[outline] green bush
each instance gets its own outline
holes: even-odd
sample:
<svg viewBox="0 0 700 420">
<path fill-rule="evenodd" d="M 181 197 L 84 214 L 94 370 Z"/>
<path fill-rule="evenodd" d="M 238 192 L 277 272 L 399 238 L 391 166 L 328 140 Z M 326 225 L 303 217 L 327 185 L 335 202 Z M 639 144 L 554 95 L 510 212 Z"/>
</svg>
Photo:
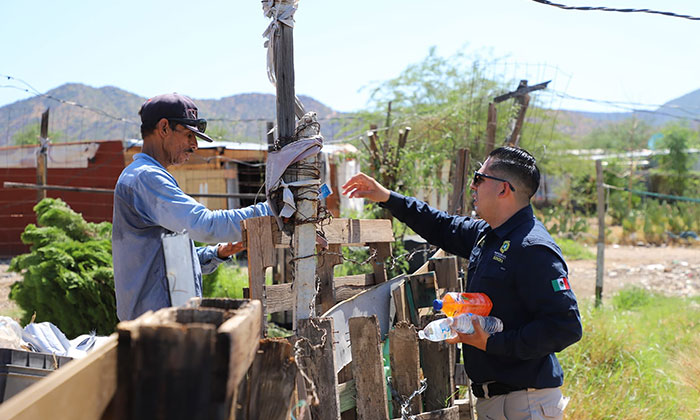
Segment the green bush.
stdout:
<svg viewBox="0 0 700 420">
<path fill-rule="evenodd" d="M 30 246 L 30 252 L 13 258 L 8 269 L 22 274 L 24 279 L 12 285 L 10 296 L 25 312 L 21 322 L 27 324 L 36 313 L 35 322 L 50 321 L 69 337 L 95 331 L 102 336 L 113 332 L 117 322 L 111 251 L 111 224 L 107 222 L 98 224 L 88 223 L 61 200 L 46 198 L 34 207 L 39 225 L 29 224 L 21 236 L 22 242 Z"/>
<path fill-rule="evenodd" d="M 242 267 L 231 264 L 222 264 L 212 273 L 203 275 L 203 297 L 243 299 L 243 288 L 248 286 L 248 274 Z"/>
</svg>

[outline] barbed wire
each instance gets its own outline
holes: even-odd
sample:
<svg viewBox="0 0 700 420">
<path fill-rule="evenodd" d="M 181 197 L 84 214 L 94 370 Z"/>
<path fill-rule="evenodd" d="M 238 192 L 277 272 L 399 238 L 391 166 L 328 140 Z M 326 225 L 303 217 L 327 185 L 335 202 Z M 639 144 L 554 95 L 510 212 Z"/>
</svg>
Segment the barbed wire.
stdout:
<svg viewBox="0 0 700 420">
<path fill-rule="evenodd" d="M 700 20 L 700 17 L 696 17 L 688 15 L 671 12 L 660 11 L 648 9 L 620 8 L 615 8 L 596 6 L 570 6 L 553 2 L 546 0 L 530 0 L 538 3 L 563 9 L 566 10 L 591 11 L 619 12 L 628 13 L 640 13 L 655 14 L 678 18 L 682 18 L 695 21 Z"/>
</svg>

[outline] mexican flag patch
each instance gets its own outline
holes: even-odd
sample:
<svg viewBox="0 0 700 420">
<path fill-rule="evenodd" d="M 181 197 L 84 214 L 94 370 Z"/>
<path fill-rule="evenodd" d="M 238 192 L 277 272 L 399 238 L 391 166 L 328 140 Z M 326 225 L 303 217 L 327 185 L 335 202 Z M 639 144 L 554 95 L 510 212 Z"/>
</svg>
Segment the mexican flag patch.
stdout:
<svg viewBox="0 0 700 420">
<path fill-rule="evenodd" d="M 552 285 L 555 292 L 566 290 L 570 290 L 570 287 L 567 276 L 556 280 L 552 280 Z"/>
</svg>

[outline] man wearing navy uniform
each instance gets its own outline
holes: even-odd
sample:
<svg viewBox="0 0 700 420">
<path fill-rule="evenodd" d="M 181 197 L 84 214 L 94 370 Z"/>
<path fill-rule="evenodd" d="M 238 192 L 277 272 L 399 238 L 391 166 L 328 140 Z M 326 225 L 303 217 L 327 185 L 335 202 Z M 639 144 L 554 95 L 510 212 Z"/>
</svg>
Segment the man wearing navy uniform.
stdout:
<svg viewBox="0 0 700 420">
<path fill-rule="evenodd" d="M 432 208 L 422 201 L 390 191 L 369 176 L 359 173 L 343 185 L 343 194 L 377 202 L 431 243 L 449 252 L 469 259 L 467 291 L 486 293 L 494 303 L 491 315 L 502 319 L 504 327 L 502 332 L 488 334 L 474 321 L 474 334 L 460 334 L 451 342 L 467 344 L 462 346 L 466 372 L 473 382 L 472 391 L 477 398 L 476 408 L 480 419 L 561 419 L 568 399 L 562 396 L 563 372 L 555 354 L 579 340 L 583 333 L 576 299 L 569 285 L 568 270 L 561 251 L 543 225 L 534 217 L 530 200 L 539 187 L 540 177 L 535 158 L 522 148 L 502 147 L 491 152 L 486 161 L 475 174 L 470 186 L 475 209 L 481 219 L 452 215 Z"/>
</svg>

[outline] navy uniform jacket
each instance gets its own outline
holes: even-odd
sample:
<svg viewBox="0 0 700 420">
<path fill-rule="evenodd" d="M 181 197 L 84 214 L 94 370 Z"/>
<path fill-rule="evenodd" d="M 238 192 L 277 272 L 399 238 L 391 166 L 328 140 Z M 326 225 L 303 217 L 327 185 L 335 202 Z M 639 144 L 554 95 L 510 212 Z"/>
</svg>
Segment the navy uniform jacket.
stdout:
<svg viewBox="0 0 700 420">
<path fill-rule="evenodd" d="M 529 205 L 520 210 L 501 226 L 493 230 L 485 221 L 462 216 L 453 216 L 430 207 L 424 202 L 392 192 L 389 200 L 380 205 L 390 210 L 397 219 L 405 223 L 430 243 L 458 256 L 469 258 L 467 291 L 487 293 L 493 303 L 492 315 L 503 320 L 503 332 L 492 334 L 488 340 L 485 352 L 469 345 L 462 345 L 466 372 L 473 382 L 480 384 L 494 381 L 520 388 L 549 388 L 561 386 L 563 382 L 563 372 L 555 354 L 579 340 L 582 335 L 581 321 L 576 299 L 568 284 L 567 267 L 560 250 L 543 225 L 536 220 Z"/>
</svg>

